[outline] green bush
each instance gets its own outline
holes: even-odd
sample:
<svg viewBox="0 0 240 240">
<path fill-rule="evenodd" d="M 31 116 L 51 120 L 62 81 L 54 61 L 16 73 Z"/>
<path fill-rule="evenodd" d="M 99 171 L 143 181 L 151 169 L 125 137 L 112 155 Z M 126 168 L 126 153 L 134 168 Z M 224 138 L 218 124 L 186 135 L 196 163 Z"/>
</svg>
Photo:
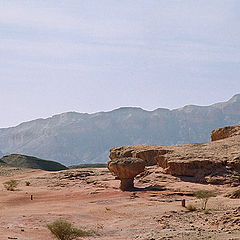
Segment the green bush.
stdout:
<svg viewBox="0 0 240 240">
<path fill-rule="evenodd" d="M 25 181 L 25 185 L 28 186 L 30 186 L 30 182 L 29 181 Z"/>
<path fill-rule="evenodd" d="M 18 181 L 16 180 L 10 180 L 8 181 L 3 183 L 5 188 L 10 191 L 12 191 L 16 190 L 16 189 L 18 185 Z"/>
<path fill-rule="evenodd" d="M 200 199 L 202 207 L 203 210 L 207 209 L 206 208 L 207 203 L 210 197 L 216 197 L 216 194 L 214 192 L 206 190 L 200 190 L 196 192 L 194 193 L 196 194 L 194 194 L 196 198 Z"/>
<path fill-rule="evenodd" d="M 73 227 L 71 223 L 67 221 L 62 219 L 58 219 L 52 223 L 47 225 L 48 228 L 55 237 L 60 240 L 70 240 L 74 239 L 78 237 L 91 236 L 92 234 L 92 232 L 88 231 L 86 231 Z"/>
</svg>

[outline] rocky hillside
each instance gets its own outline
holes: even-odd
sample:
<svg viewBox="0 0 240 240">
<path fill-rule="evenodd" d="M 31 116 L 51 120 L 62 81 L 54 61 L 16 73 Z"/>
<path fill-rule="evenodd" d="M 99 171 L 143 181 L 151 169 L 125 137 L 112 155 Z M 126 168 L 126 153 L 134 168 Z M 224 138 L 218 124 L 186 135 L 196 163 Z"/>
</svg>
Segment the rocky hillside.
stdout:
<svg viewBox="0 0 240 240">
<path fill-rule="evenodd" d="M 158 145 L 145 145 L 125 146 L 112 148 L 110 152 L 110 158 L 113 159 L 127 157 L 136 157 L 145 160 L 148 165 L 157 165 L 161 167 L 164 172 L 172 175 L 179 176 L 184 180 L 191 181 L 195 181 L 203 183 L 220 184 L 231 184 L 232 186 L 236 186 L 240 185 L 240 125 L 235 126 L 225 127 L 212 131 L 212 135 L 213 141 L 206 143 L 198 143 L 174 146 Z"/>
<path fill-rule="evenodd" d="M 4 157 L 0 159 L 0 165 L 2 164 L 7 165 L 13 167 L 29 168 L 36 169 L 40 169 L 48 171 L 56 171 L 63 170 L 67 169 L 67 167 L 57 162 L 40 159 L 35 157 L 17 154 L 10 154 L 12 155 L 4 156 Z"/>
<path fill-rule="evenodd" d="M 5 154 L 17 153 L 37 156 L 44 159 L 52 159 L 67 165 L 86 163 L 106 162 L 108 159 L 108 153 L 109 149 L 115 146 L 142 144 L 155 144 L 170 145 L 210 141 L 210 130 L 229 125 L 234 125 L 240 123 L 240 93 L 226 102 L 214 104 L 210 106 L 197 106 L 191 105 L 178 109 L 172 110 L 159 108 L 153 111 L 146 111 L 140 108 L 121 108 L 108 112 L 102 112 L 91 114 L 71 112 L 58 115 L 45 119 L 39 119 L 32 121 L 23 123 L 15 127 L 10 128 L 0 129 L 0 150 Z"/>
</svg>

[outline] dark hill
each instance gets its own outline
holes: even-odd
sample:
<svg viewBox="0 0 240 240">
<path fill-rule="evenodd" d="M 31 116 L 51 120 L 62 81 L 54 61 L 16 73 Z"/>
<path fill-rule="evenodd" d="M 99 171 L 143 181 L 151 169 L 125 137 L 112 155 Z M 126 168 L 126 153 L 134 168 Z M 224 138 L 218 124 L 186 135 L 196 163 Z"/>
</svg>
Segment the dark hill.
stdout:
<svg viewBox="0 0 240 240">
<path fill-rule="evenodd" d="M 4 156 L 4 157 L 0 159 L 0 165 L 2 161 L 3 165 L 5 163 L 9 166 L 16 167 L 29 168 L 46 170 L 47 171 L 56 171 L 63 170 L 67 169 L 67 167 L 57 162 L 46 160 L 41 159 L 31 156 L 22 155 L 18 154 L 10 154 L 12 155 Z"/>
<path fill-rule="evenodd" d="M 233 97 L 228 101 L 215 104 L 208 106 L 201 106 L 189 105 L 182 108 L 172 110 L 160 108 L 153 111 L 147 111 L 140 108 L 124 107 L 108 112 L 101 112 L 93 114 L 80 113 L 72 112 L 60 114 L 46 119 L 39 119 L 23 123 L 15 127 L 10 128 L 0 129 L 0 149 L 6 155 L 10 153 L 16 153 L 30 155 L 45 159 L 52 159 L 67 165 L 73 165 L 83 163 L 99 163 L 108 161 L 109 148 L 125 145 L 147 144 L 152 145 L 170 145 L 200 142 L 206 142 L 210 140 L 210 133 L 214 129 L 230 125 L 236 125 L 240 123 L 240 94 Z"/>
</svg>

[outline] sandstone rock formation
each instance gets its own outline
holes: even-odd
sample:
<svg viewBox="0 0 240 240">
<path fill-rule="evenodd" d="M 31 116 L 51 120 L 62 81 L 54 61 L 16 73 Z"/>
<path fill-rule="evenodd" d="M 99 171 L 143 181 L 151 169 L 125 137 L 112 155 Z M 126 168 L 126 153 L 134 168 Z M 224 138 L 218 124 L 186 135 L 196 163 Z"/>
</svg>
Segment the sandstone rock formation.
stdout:
<svg viewBox="0 0 240 240">
<path fill-rule="evenodd" d="M 163 149 L 159 146 L 143 145 L 135 145 L 131 146 L 125 146 L 112 148 L 110 151 L 110 155 L 109 156 L 111 160 L 118 159 L 116 158 L 121 158 L 130 157 L 143 159 L 146 163 L 147 166 L 156 165 L 159 158 L 161 156 L 172 150 L 169 150 Z"/>
<path fill-rule="evenodd" d="M 221 128 L 213 130 L 211 134 L 211 141 L 216 141 L 222 139 L 228 138 L 234 136 L 240 135 L 240 125 L 235 125 L 237 126 L 228 126 Z"/>
<path fill-rule="evenodd" d="M 145 165 L 145 161 L 139 158 L 134 158 L 130 157 L 128 158 L 121 158 L 112 160 L 108 162 L 108 169 L 113 173 L 121 180 L 120 189 L 123 191 L 127 191 L 133 189 L 134 185 L 133 181 L 135 176 L 144 171 Z"/>
<path fill-rule="evenodd" d="M 163 172 L 180 177 L 189 181 L 193 181 L 205 183 L 220 184 L 230 184 L 235 186 L 240 185 L 240 125 L 228 127 L 222 129 L 213 130 L 214 139 L 220 139 L 222 140 L 205 143 L 198 143 L 174 146 L 154 145 L 143 145 L 125 146 L 113 148 L 110 151 L 110 158 L 115 159 L 121 157 L 137 157 L 143 159 L 149 165 L 156 164 L 161 168 Z M 223 136 L 228 138 L 221 139 Z"/>
</svg>

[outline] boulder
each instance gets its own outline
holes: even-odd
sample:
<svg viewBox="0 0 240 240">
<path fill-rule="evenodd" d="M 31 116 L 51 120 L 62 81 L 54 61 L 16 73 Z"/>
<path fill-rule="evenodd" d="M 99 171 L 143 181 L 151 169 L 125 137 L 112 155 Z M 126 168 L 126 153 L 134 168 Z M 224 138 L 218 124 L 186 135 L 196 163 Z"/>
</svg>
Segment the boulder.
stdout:
<svg viewBox="0 0 240 240">
<path fill-rule="evenodd" d="M 147 166 L 157 165 L 159 157 L 171 151 L 170 150 L 164 149 L 163 150 L 162 146 L 147 145 L 135 145 L 133 146 L 124 146 L 112 148 L 110 151 L 110 155 L 109 156 L 111 160 L 119 158 L 131 157 L 135 158 L 139 158 L 145 161 Z"/>
</svg>

